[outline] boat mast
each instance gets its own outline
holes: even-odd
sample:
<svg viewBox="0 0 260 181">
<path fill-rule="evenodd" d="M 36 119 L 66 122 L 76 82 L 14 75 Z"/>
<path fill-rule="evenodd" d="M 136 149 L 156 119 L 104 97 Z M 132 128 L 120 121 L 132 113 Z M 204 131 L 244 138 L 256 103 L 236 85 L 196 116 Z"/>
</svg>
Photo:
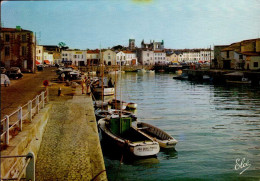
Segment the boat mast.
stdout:
<svg viewBox="0 0 260 181">
<path fill-rule="evenodd" d="M 102 89 L 101 94 L 102 92 L 101 97 L 102 95 L 101 100 L 102 100 L 101 107 L 103 111 L 103 107 L 104 95 L 104 84 L 103 86 L 104 82 L 104 72 L 103 65 L 103 61 L 101 61 L 101 43 L 100 45 L 100 61 L 101 65 L 100 63 L 101 67 L 101 78 L 102 76 L 101 81 L 102 81 L 101 86 L 101 91 Z"/>
<path fill-rule="evenodd" d="M 122 78 L 121 65 L 121 56 L 120 59 L 120 115 L 119 116 L 121 120 L 122 112 Z"/>
</svg>

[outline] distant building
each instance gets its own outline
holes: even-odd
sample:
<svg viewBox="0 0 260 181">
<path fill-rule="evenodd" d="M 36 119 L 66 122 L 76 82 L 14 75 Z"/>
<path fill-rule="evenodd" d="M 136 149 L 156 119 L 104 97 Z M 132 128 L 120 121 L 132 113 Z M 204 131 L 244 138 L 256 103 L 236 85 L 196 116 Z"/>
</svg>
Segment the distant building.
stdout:
<svg viewBox="0 0 260 181">
<path fill-rule="evenodd" d="M 61 55 L 62 53 L 62 62 L 68 64 L 70 64 L 76 66 L 85 66 L 87 64 L 87 60 L 86 51 L 84 50 L 62 50 Z"/>
<path fill-rule="evenodd" d="M 149 45 L 148 43 L 144 43 L 144 40 L 142 40 L 141 45 L 141 49 L 157 50 L 164 50 L 164 43 L 163 39 L 161 42 L 156 42 L 153 40 L 154 41 L 150 41 Z"/>
<path fill-rule="evenodd" d="M 214 58 L 214 54 L 213 50 L 209 49 L 185 49 L 181 50 L 179 49 L 174 51 L 178 54 L 178 58 L 179 62 L 188 63 L 203 63 L 208 62 L 208 63 Z"/>
<path fill-rule="evenodd" d="M 105 65 L 116 65 L 116 53 L 113 51 L 109 49 L 110 50 L 106 50 L 102 52 L 102 58 L 104 62 Z"/>
<path fill-rule="evenodd" d="M 123 65 L 126 65 L 126 56 L 124 52 L 123 51 L 119 51 L 121 52 L 116 53 L 116 61 L 117 65 L 121 65 L 119 64 Z"/>
<path fill-rule="evenodd" d="M 150 50 L 138 49 L 137 54 L 138 59 L 138 63 L 141 65 L 153 65 L 155 64 L 154 57 L 154 51 Z"/>
<path fill-rule="evenodd" d="M 215 46 L 214 47 L 214 58 L 211 63 L 211 68 L 218 69 L 222 67 L 223 67 L 223 62 L 221 56 L 221 50 L 228 47 L 228 45 L 217 45 Z"/>
<path fill-rule="evenodd" d="M 36 49 L 35 44 L 35 39 L 34 35 L 32 31 L 22 29 L 19 25 L 15 28 L 1 28 L 1 65 L 7 68 L 14 67 L 19 67 L 23 70 L 34 72 L 35 70 L 35 53 Z"/>
<path fill-rule="evenodd" d="M 162 51 L 155 50 L 154 53 L 154 61 L 156 65 L 164 65 L 169 64 L 169 63 L 166 58 L 166 53 Z"/>
<path fill-rule="evenodd" d="M 100 64 L 100 50 L 96 49 L 97 50 L 87 50 L 87 65 L 96 65 Z"/>
<path fill-rule="evenodd" d="M 52 54 L 53 60 L 53 62 L 51 63 L 55 64 L 57 63 L 58 64 L 62 62 L 61 49 L 62 48 L 60 48 L 56 45 L 43 45 L 44 52 L 48 52 L 48 54 Z"/>
<path fill-rule="evenodd" d="M 172 63 L 179 63 L 178 59 L 178 55 L 176 53 L 172 53 L 170 54 L 166 54 L 166 58 L 167 62 Z"/>
<path fill-rule="evenodd" d="M 43 64 L 44 62 L 44 51 L 43 46 L 39 45 L 37 45 L 36 48 L 36 64 Z"/>
<path fill-rule="evenodd" d="M 125 55 L 125 65 L 137 65 L 138 63 L 137 56 L 135 52 L 131 51 L 123 51 L 123 52 Z"/>
<path fill-rule="evenodd" d="M 54 61 L 53 52 L 49 51 L 45 51 L 43 54 L 44 60 L 43 59 L 43 64 L 53 65 L 54 63 Z"/>
<path fill-rule="evenodd" d="M 134 50 L 135 48 L 135 39 L 129 39 L 129 50 Z"/>
</svg>

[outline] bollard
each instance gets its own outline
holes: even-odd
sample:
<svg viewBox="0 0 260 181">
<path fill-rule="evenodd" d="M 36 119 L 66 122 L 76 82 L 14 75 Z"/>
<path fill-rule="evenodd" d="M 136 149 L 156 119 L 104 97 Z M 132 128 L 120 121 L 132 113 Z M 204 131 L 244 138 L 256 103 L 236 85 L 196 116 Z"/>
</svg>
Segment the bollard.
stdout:
<svg viewBox="0 0 260 181">
<path fill-rule="evenodd" d="M 46 94 L 47 100 L 45 101 L 49 102 L 49 90 L 47 86 L 46 89 Z"/>
<path fill-rule="evenodd" d="M 23 122 L 22 115 L 22 107 L 17 108 L 19 109 L 18 114 L 18 121 L 19 119 L 18 125 L 20 129 L 21 132 L 22 130 L 22 120 Z"/>
<path fill-rule="evenodd" d="M 2 144 L 7 145 L 9 144 L 9 116 L 7 115 L 3 118 L 5 118 L 5 121 L 3 125 L 3 132 L 5 132 L 5 134 L 4 143 Z"/>
<path fill-rule="evenodd" d="M 59 87 L 58 92 L 58 96 L 62 95 L 61 94 L 61 87 Z"/>
<path fill-rule="evenodd" d="M 31 123 L 32 119 L 32 103 L 31 99 L 28 103 L 28 119 Z"/>
<path fill-rule="evenodd" d="M 39 96 L 37 94 L 36 99 L 36 103 L 37 115 L 39 112 L 40 107 L 39 102 Z"/>
<path fill-rule="evenodd" d="M 26 159 L 29 159 L 30 157 L 30 160 L 26 168 L 26 180 L 36 181 L 35 180 L 35 157 L 33 152 L 29 152 L 26 157 Z"/>
<path fill-rule="evenodd" d="M 42 108 L 44 108 L 45 105 L 44 92 L 41 93 L 42 104 Z"/>
</svg>

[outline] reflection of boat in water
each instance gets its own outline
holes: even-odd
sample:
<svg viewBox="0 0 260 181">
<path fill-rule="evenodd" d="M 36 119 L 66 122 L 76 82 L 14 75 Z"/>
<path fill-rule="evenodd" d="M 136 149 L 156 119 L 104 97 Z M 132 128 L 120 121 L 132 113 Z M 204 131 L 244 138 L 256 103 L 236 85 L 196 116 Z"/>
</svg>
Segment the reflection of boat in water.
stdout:
<svg viewBox="0 0 260 181">
<path fill-rule="evenodd" d="M 140 131 L 136 128 L 132 127 L 132 118 L 128 117 L 116 117 L 118 118 L 105 119 L 101 119 L 98 121 L 98 125 L 101 131 L 102 137 L 102 139 L 106 139 L 111 142 L 111 144 L 115 145 L 121 149 L 125 152 L 131 153 L 133 155 L 137 157 L 141 157 L 154 156 L 160 151 L 160 148 L 158 142 L 154 141 L 149 137 Z"/>
<path fill-rule="evenodd" d="M 175 146 L 178 142 L 178 141 L 168 134 L 162 130 L 154 126 L 147 123 L 141 122 L 137 122 L 137 128 L 141 131 L 147 135 L 152 139 L 158 142 L 160 146 L 160 147 L 165 148 L 175 148 Z"/>
<path fill-rule="evenodd" d="M 225 75 L 226 79 L 226 83 L 233 84 L 251 84 L 251 80 L 247 79 L 249 78 L 244 77 L 244 73 L 242 72 L 234 72 L 226 74 Z"/>
</svg>

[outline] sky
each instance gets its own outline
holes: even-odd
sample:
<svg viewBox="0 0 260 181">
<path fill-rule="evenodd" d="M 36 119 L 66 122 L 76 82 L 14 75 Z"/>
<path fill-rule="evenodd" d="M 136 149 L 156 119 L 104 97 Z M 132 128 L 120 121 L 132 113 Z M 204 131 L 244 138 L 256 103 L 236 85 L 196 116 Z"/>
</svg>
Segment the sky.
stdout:
<svg viewBox="0 0 260 181">
<path fill-rule="evenodd" d="M 165 48 L 181 49 L 186 48 L 207 48 L 217 45 L 224 45 L 248 39 L 258 38 L 260 33 L 260 0 L 95 0 L 65 1 L 57 0 L 55 1 L 6 1 L 1 4 L 1 22 L 4 27 L 14 28 L 19 25 L 24 29 L 30 30 L 36 33 L 38 44 L 45 45 L 56 45 L 60 42 L 65 42 L 70 48 L 85 49 L 107 48 L 117 45 L 128 46 L 129 38 L 134 39 L 138 48 L 143 39 L 147 44 L 151 40 L 160 41 L 164 40 Z"/>
</svg>

